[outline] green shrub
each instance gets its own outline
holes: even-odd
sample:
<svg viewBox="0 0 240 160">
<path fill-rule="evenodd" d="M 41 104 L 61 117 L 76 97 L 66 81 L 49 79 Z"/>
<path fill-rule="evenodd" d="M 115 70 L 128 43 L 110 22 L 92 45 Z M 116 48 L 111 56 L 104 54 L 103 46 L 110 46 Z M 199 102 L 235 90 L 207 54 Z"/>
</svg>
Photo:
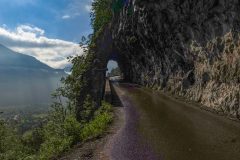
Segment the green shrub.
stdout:
<svg viewBox="0 0 240 160">
<path fill-rule="evenodd" d="M 89 121 L 93 116 L 95 109 L 94 102 L 91 96 L 89 95 L 87 95 L 83 105 L 83 108 L 80 114 L 81 119 L 82 123 L 85 123 Z"/>
<path fill-rule="evenodd" d="M 41 146 L 40 151 L 40 159 L 49 159 L 57 156 L 61 153 L 67 150 L 74 144 L 80 141 L 81 125 L 76 119 L 76 117 L 72 115 L 67 115 L 65 118 L 63 123 L 56 121 L 52 120 L 48 122 L 48 123 L 44 128 L 44 141 Z"/>
<path fill-rule="evenodd" d="M 82 130 L 81 135 L 81 139 L 84 141 L 88 139 L 94 138 L 99 136 L 99 135 L 103 134 L 103 133 L 111 122 L 112 122 L 113 116 L 111 112 L 111 105 L 105 102 L 104 101 L 102 107 L 100 107 L 95 113 L 95 115 L 94 119 L 87 124 L 86 124 Z"/>
<path fill-rule="evenodd" d="M 94 0 L 92 6 L 92 11 L 91 15 L 92 21 L 92 26 L 94 30 L 95 33 L 103 27 L 108 23 L 109 23 L 112 17 L 112 11 L 111 6 L 112 0 Z"/>
<path fill-rule="evenodd" d="M 22 137 L 22 143 L 29 148 L 30 152 L 34 153 L 35 152 L 39 151 L 40 147 L 40 146 L 43 142 L 43 132 L 41 128 L 37 128 L 32 130 L 31 130 L 24 133 Z"/>
<path fill-rule="evenodd" d="M 99 109 L 95 111 L 94 116 L 95 114 L 95 117 L 100 114 L 104 113 L 108 113 L 111 114 L 112 110 L 112 105 L 104 101 L 102 101 L 102 105 Z"/>
<path fill-rule="evenodd" d="M 40 154 L 40 159 L 45 160 L 58 156 L 61 153 L 67 150 L 71 147 L 72 142 L 72 138 L 71 137 L 63 136 L 56 135 L 56 136 L 49 137 L 47 141 L 46 141 L 41 145 Z"/>
<path fill-rule="evenodd" d="M 63 124 L 59 121 L 54 121 L 54 119 L 50 120 L 43 130 L 44 140 L 43 144 L 41 145 L 40 154 L 40 159 L 49 159 L 57 156 L 61 153 L 67 150 L 73 145 L 78 142 L 97 137 L 102 134 L 106 129 L 109 124 L 112 120 L 112 112 L 111 114 L 112 109 L 111 105 L 105 102 L 102 102 L 102 106 L 94 113 L 94 118 L 88 122 L 82 124 L 77 121 L 76 117 L 70 114 L 71 115 L 66 115 Z"/>
<path fill-rule="evenodd" d="M 0 159 L 3 160 L 14 160 L 23 159 L 28 156 L 29 153 L 28 152 L 27 148 L 26 148 L 22 145 L 20 137 L 16 134 L 14 130 L 13 130 L 6 124 L 2 121 L 0 121 Z"/>
<path fill-rule="evenodd" d="M 74 143 L 78 142 L 80 140 L 80 136 L 81 128 L 82 128 L 80 123 L 78 122 L 74 116 L 68 116 L 65 120 L 63 127 L 63 128 L 65 131 L 67 136 L 72 138 L 73 142 Z"/>
</svg>

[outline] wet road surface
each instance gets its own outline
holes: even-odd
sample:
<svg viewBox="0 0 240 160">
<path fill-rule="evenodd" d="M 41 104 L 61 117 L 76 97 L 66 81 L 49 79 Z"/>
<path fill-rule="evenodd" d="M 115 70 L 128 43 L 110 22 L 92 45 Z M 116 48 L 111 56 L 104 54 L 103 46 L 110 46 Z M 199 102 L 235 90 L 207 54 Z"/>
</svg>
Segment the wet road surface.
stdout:
<svg viewBox="0 0 240 160">
<path fill-rule="evenodd" d="M 111 151 L 111 159 L 116 160 L 188 160 L 240 160 L 240 123 L 232 121 L 218 115 L 202 110 L 197 107 L 170 98 L 158 92 L 156 92 L 130 84 L 123 84 L 115 83 L 114 87 L 124 107 L 125 113 L 125 121 L 123 126 L 113 140 Z"/>
</svg>

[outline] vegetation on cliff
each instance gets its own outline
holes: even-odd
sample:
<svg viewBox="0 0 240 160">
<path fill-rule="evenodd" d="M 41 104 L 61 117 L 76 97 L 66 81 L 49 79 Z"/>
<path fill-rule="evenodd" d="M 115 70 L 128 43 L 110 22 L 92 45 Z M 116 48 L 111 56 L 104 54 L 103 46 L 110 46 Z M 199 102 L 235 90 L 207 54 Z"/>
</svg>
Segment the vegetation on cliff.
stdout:
<svg viewBox="0 0 240 160">
<path fill-rule="evenodd" d="M 105 102 L 103 102 L 101 107 L 95 111 L 93 116 L 90 120 L 85 122 L 81 122 L 77 121 L 75 114 L 68 108 L 57 106 L 49 115 L 48 123 L 41 128 L 37 128 L 33 130 L 26 132 L 22 136 L 17 134 L 17 132 L 3 121 L 0 122 L 0 160 L 17 160 L 21 159 L 28 160 L 33 160 L 40 159 L 45 160 L 53 158 L 59 156 L 59 154 L 67 150 L 75 144 L 79 142 L 83 142 L 89 139 L 94 138 L 102 134 L 106 129 L 109 124 L 112 120 L 111 105 Z"/>
<path fill-rule="evenodd" d="M 112 17 L 112 11 L 111 6 L 112 0 L 97 0 L 93 1 L 92 9 L 94 11 L 91 14 L 92 26 L 95 33 L 101 29 L 107 24 L 108 24 Z"/>
</svg>

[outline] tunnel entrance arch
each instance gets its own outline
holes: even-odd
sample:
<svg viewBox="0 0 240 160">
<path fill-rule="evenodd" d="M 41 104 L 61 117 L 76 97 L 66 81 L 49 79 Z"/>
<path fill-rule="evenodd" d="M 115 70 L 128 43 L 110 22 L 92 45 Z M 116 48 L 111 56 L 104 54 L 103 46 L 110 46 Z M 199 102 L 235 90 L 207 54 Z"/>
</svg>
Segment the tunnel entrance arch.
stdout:
<svg viewBox="0 0 240 160">
<path fill-rule="evenodd" d="M 96 45 L 97 47 L 93 49 L 94 55 L 94 60 L 92 66 L 94 68 L 92 74 L 91 83 L 90 81 L 91 87 L 91 94 L 94 99 L 95 102 L 97 102 L 97 106 L 101 105 L 101 101 L 103 100 L 105 91 L 106 79 L 107 69 L 109 60 L 110 61 L 115 61 L 120 69 L 125 82 L 131 82 L 132 76 L 132 70 L 131 59 L 127 58 L 125 54 L 123 52 L 119 52 L 118 48 L 114 43 L 112 37 L 111 28 L 110 30 L 107 26 L 100 37 L 99 35 L 99 39 L 96 40 Z"/>
</svg>

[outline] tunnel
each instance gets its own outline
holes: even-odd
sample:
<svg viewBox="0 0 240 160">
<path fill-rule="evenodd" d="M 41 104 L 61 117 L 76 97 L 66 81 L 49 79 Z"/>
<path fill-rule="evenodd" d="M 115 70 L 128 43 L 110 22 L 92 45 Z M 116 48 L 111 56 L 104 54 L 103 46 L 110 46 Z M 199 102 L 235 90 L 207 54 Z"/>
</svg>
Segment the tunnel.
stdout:
<svg viewBox="0 0 240 160">
<path fill-rule="evenodd" d="M 114 77 L 118 77 L 122 79 L 123 79 L 123 76 L 120 68 L 117 62 L 117 61 L 112 60 L 110 59 L 107 64 L 107 67 L 106 78 L 111 80 L 111 78 L 113 79 Z"/>
<path fill-rule="evenodd" d="M 115 46 L 110 31 L 110 29 L 106 28 L 102 35 L 101 35 L 99 40 L 97 40 L 97 47 L 94 52 L 95 53 L 94 58 L 93 65 L 93 69 L 94 71 L 92 75 L 91 88 L 92 94 L 91 94 L 97 104 L 95 105 L 100 106 L 101 104 L 102 99 L 103 101 L 105 90 L 106 77 L 108 70 L 108 65 L 109 61 L 113 61 L 117 64 L 120 69 L 125 82 L 131 82 L 131 66 L 130 59 L 128 59 L 124 53 L 119 51 L 117 46 Z"/>
</svg>

